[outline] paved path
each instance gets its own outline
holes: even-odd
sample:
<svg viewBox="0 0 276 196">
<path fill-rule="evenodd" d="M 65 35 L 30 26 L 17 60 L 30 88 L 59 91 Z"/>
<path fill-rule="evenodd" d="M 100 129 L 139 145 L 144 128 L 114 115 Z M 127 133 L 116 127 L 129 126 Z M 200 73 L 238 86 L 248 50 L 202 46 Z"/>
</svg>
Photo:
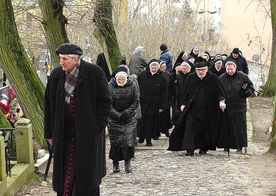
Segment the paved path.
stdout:
<svg viewBox="0 0 276 196">
<path fill-rule="evenodd" d="M 135 158 L 132 162 L 133 173 L 125 173 L 123 162 L 120 162 L 121 172 L 116 174 L 112 172 L 112 161 L 108 157 L 108 151 L 110 147 L 108 136 L 107 139 L 107 174 L 104 178 L 101 185 L 101 196 L 165 196 L 169 195 L 176 196 L 193 195 L 206 196 L 227 196 L 254 195 L 271 196 L 276 195 L 276 169 L 267 171 L 266 168 L 271 167 L 276 168 L 272 161 L 264 154 L 268 149 L 253 143 L 249 139 L 249 147 L 246 154 L 237 154 L 234 150 L 230 152 L 230 157 L 221 149 L 209 152 L 205 155 L 200 155 L 196 151 L 195 156 L 191 157 L 185 156 L 184 152 L 175 152 L 167 151 L 168 143 L 169 139 L 162 135 L 161 139 L 152 141 L 153 146 L 149 147 L 139 143 L 136 149 Z M 50 196 L 57 195 L 52 191 L 51 184 L 51 179 L 52 171 L 50 168 L 49 178 L 38 186 L 18 195 Z M 250 116 L 248 116 L 249 128 L 248 138 L 251 138 L 252 127 Z"/>
<path fill-rule="evenodd" d="M 230 157 L 221 149 L 209 152 L 205 155 L 199 155 L 196 151 L 195 156 L 191 157 L 185 156 L 184 152 L 171 152 L 166 150 L 168 143 L 168 139 L 164 136 L 157 140 L 153 140 L 153 147 L 148 147 L 143 144 L 139 144 L 136 150 L 135 159 L 132 161 L 133 173 L 125 173 L 123 162 L 120 162 L 121 172 L 116 174 L 112 172 L 112 161 L 107 158 L 107 174 L 101 185 L 101 196 L 148 196 L 150 195 L 155 196 L 168 195 L 177 196 L 190 195 L 219 196 L 256 195 L 276 195 L 276 169 L 274 173 L 268 173 L 258 172 L 258 155 L 242 154 L 238 154 L 231 150 Z M 38 196 L 43 195 L 48 196 L 57 195 L 51 190 L 51 177 L 47 181 L 43 182 L 37 187 L 31 189 L 26 195 L 33 195 Z M 256 163 L 256 167 L 252 167 L 252 161 Z M 109 148 L 109 142 L 107 138 L 107 151 Z M 50 169 L 49 178 L 52 174 Z"/>
<path fill-rule="evenodd" d="M 101 189 L 102 195 L 124 195 L 128 196 L 133 195 L 137 196 L 158 195 L 172 195 L 176 196 L 189 195 L 246 195 L 276 195 L 276 186 L 275 188 L 276 178 L 275 174 L 260 175 L 263 177 L 259 179 L 253 168 L 248 166 L 248 162 L 251 161 L 251 155 L 245 154 L 237 154 L 234 150 L 229 156 L 221 149 L 217 151 L 210 152 L 206 155 L 199 155 L 197 152 L 194 157 L 186 157 L 183 152 L 171 152 L 166 150 L 168 142 L 167 138 L 163 137 L 158 141 L 154 141 L 152 150 L 144 150 L 145 147 L 138 147 L 135 157 L 137 158 L 132 162 L 133 168 L 133 173 L 129 174 L 125 173 L 123 163 L 121 163 L 121 172 L 117 174 L 112 173 L 112 163 L 108 159 L 108 173 L 103 181 Z"/>
</svg>

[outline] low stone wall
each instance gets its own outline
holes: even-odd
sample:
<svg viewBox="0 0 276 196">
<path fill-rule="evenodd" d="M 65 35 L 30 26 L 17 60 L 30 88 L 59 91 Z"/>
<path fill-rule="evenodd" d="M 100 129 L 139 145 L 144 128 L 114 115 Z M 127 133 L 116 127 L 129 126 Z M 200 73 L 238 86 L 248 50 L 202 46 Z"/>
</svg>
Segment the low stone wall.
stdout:
<svg viewBox="0 0 276 196">
<path fill-rule="evenodd" d="M 248 62 L 249 73 L 249 77 L 253 83 L 255 88 L 257 89 L 258 86 L 263 85 L 266 83 L 269 71 L 269 66 L 267 65 L 262 64 L 250 61 L 246 61 Z"/>
<path fill-rule="evenodd" d="M 29 119 L 24 118 L 19 120 L 16 124 L 15 135 L 16 145 L 17 159 L 16 164 L 12 167 L 11 172 L 11 176 L 7 176 L 6 171 L 5 153 L 4 142 L 4 138 L 0 135 L 0 195 L 8 196 L 13 195 L 24 185 L 27 180 L 34 172 L 33 148 L 32 141 L 32 126 Z"/>
</svg>

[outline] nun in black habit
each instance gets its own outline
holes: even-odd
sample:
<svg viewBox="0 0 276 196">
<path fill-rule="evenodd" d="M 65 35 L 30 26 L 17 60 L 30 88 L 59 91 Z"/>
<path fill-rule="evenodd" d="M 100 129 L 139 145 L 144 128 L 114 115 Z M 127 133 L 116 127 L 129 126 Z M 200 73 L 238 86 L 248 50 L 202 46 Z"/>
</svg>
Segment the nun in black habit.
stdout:
<svg viewBox="0 0 276 196">
<path fill-rule="evenodd" d="M 163 111 L 167 108 L 168 102 L 168 89 L 166 76 L 160 72 L 159 68 L 160 66 L 158 59 L 152 59 L 149 63 L 149 69 L 144 71 L 138 76 L 138 80 L 140 89 L 140 100 L 142 116 L 141 120 L 139 121 L 138 130 L 139 143 L 143 143 L 146 138 L 146 145 L 152 147 L 151 138 L 157 139 L 160 135 L 160 116 Z"/>
<path fill-rule="evenodd" d="M 199 154 L 205 154 L 209 150 L 216 150 L 216 148 L 226 148 L 230 146 L 233 148 L 237 148 L 237 144 L 232 120 L 227 107 L 227 99 L 223 88 L 217 76 L 208 71 L 208 62 L 205 60 L 201 60 L 195 64 L 195 72 L 190 74 L 185 82 L 181 104 L 181 110 L 182 112 L 178 121 L 170 137 L 168 150 L 175 151 L 187 150 L 186 156 L 194 156 L 194 150 L 199 149 Z"/>
</svg>

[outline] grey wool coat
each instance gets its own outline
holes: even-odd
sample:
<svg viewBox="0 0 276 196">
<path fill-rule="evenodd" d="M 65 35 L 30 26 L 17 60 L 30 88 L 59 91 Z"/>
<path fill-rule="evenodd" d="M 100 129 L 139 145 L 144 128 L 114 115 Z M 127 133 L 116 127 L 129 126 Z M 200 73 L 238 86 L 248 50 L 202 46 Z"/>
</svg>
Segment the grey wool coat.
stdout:
<svg viewBox="0 0 276 196">
<path fill-rule="evenodd" d="M 74 95 L 74 112 L 76 139 L 76 154 L 77 166 L 76 173 L 77 179 L 75 184 L 76 192 L 88 190 L 92 190 L 98 187 L 101 182 L 102 177 L 106 175 L 105 137 L 105 129 L 111 109 L 111 96 L 108 87 L 108 83 L 102 69 L 98 66 L 81 60 L 79 74 L 76 85 Z M 53 139 L 53 145 L 54 162 L 53 171 L 53 189 L 56 191 L 60 191 L 63 186 L 63 174 L 63 162 L 64 154 L 63 150 L 64 140 L 64 131 L 65 93 L 64 89 L 65 73 L 60 65 L 52 71 L 49 81 L 46 86 L 45 99 L 44 139 Z"/>
</svg>

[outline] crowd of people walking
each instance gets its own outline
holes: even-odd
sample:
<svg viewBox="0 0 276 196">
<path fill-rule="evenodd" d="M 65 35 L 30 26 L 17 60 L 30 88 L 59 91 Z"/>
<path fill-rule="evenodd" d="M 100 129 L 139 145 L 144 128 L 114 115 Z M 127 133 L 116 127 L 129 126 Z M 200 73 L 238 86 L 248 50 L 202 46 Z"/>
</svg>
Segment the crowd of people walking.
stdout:
<svg viewBox="0 0 276 196">
<path fill-rule="evenodd" d="M 105 149 L 104 129 L 107 125 L 110 141 L 109 157 L 113 162 L 113 173 L 121 172 L 119 162 L 124 161 L 126 173 L 132 173 L 131 160 L 135 154 L 135 146 L 139 143 L 151 147 L 153 140 L 158 140 L 162 133 L 169 138 L 169 151 L 186 151 L 186 156 L 193 156 L 198 149 L 200 154 L 205 154 L 212 150 L 222 148 L 229 153 L 230 149 L 236 149 L 239 154 L 247 144 L 246 111 L 246 98 L 254 94 L 253 84 L 248 76 L 249 71 L 246 60 L 238 48 L 234 48 L 230 55 L 218 54 L 211 56 L 207 50 L 200 54 L 198 47 L 193 47 L 190 52 L 181 51 L 174 62 L 172 54 L 165 43 L 160 45 L 160 57 L 147 60 L 142 55 L 144 47 L 139 45 L 131 55 L 129 65 L 124 57 L 120 62 L 117 69 L 110 73 L 103 53 L 99 54 L 97 60 L 98 66 L 81 60 L 82 49 L 74 44 L 65 43 L 58 47 L 56 52 L 60 59 L 61 66 L 54 69 L 50 75 L 45 94 L 45 137 L 54 149 L 54 157 L 53 188 L 60 195 L 99 195 L 99 187 L 102 177 L 106 174 L 104 153 Z"/>
<path fill-rule="evenodd" d="M 247 62 L 239 48 L 234 48 L 232 52 L 228 55 L 224 54 L 216 54 L 212 57 L 209 52 L 205 51 L 200 55 L 198 47 L 193 47 L 190 52 L 181 51 L 173 65 L 173 55 L 165 44 L 160 44 L 160 57 L 149 61 L 144 58 L 142 54 L 144 47 L 138 45 L 130 59 L 129 65 L 125 62 L 118 67 L 126 68 L 125 72 L 128 80 L 134 80 L 139 94 L 137 102 L 142 109 L 134 111 L 142 118 L 136 118 L 137 122 L 137 126 L 132 131 L 133 137 L 128 136 L 129 132 L 117 131 L 124 135 L 118 137 L 128 137 L 137 141 L 141 144 L 146 142 L 146 146 L 152 146 L 151 139 L 158 140 L 162 133 L 169 137 L 169 146 L 168 150 L 175 151 L 186 150 L 186 155 L 193 156 L 196 149 L 199 149 L 199 154 L 205 154 L 210 150 L 216 150 L 216 148 L 223 148 L 227 153 L 231 149 L 237 149 L 237 152 L 242 152 L 243 147 L 247 147 L 246 108 L 246 98 L 254 94 L 254 87 L 248 76 L 248 67 Z M 129 161 L 129 156 L 123 158 L 121 155 L 121 160 Z M 131 148 L 135 148 L 136 143 L 134 140 Z M 126 114 L 121 112 L 121 119 Z M 116 164 L 113 171 L 118 171 Z M 112 154 L 113 144 L 111 147 L 110 154 Z M 117 100 L 113 100 L 113 108 L 116 101 Z M 109 124 L 113 122 L 111 116 Z M 114 82 L 114 78 L 110 83 Z M 113 137 L 111 133 L 110 138 Z"/>
<path fill-rule="evenodd" d="M 147 61 L 142 55 L 144 48 L 143 46 L 138 46 L 130 58 L 129 66 L 125 62 L 118 67 L 126 67 L 126 75 L 129 80 L 135 80 L 137 90 L 139 94 L 137 102 L 140 103 L 141 110 L 136 110 L 136 114 L 142 117 L 137 120 L 137 126 L 132 130 L 133 137 L 128 136 L 129 132 L 116 130 L 124 136 L 117 135 L 118 138 L 123 137 L 130 138 L 136 140 L 141 144 L 146 142 L 146 146 L 153 146 L 151 139 L 158 140 L 162 133 L 169 137 L 169 145 L 168 150 L 175 151 L 185 150 L 187 156 L 193 156 L 197 148 L 200 154 L 205 154 L 210 150 L 216 150 L 216 148 L 223 148 L 227 153 L 232 149 L 236 149 L 238 153 L 242 152 L 243 147 L 247 147 L 246 108 L 246 98 L 254 95 L 254 87 L 248 76 L 248 67 L 247 62 L 238 48 L 234 48 L 232 52 L 228 55 L 224 54 L 218 54 L 211 56 L 209 52 L 205 51 L 200 55 L 198 47 L 193 47 L 189 53 L 185 51 L 181 51 L 173 65 L 173 55 L 165 44 L 160 44 L 160 57 Z M 126 153 L 125 158 L 121 155 L 121 160 L 129 161 L 129 157 Z M 110 154 L 112 155 L 113 146 L 111 141 L 111 146 Z M 118 171 L 116 164 L 114 166 L 114 172 Z M 121 117 L 123 118 L 125 113 L 121 111 Z M 136 143 L 132 142 L 133 146 L 131 148 L 135 148 Z M 109 124 L 113 123 L 111 116 Z M 117 100 L 113 100 L 113 108 L 116 101 Z M 127 145 L 122 148 L 129 148 Z M 111 133 L 110 140 L 113 137 Z"/>
</svg>

